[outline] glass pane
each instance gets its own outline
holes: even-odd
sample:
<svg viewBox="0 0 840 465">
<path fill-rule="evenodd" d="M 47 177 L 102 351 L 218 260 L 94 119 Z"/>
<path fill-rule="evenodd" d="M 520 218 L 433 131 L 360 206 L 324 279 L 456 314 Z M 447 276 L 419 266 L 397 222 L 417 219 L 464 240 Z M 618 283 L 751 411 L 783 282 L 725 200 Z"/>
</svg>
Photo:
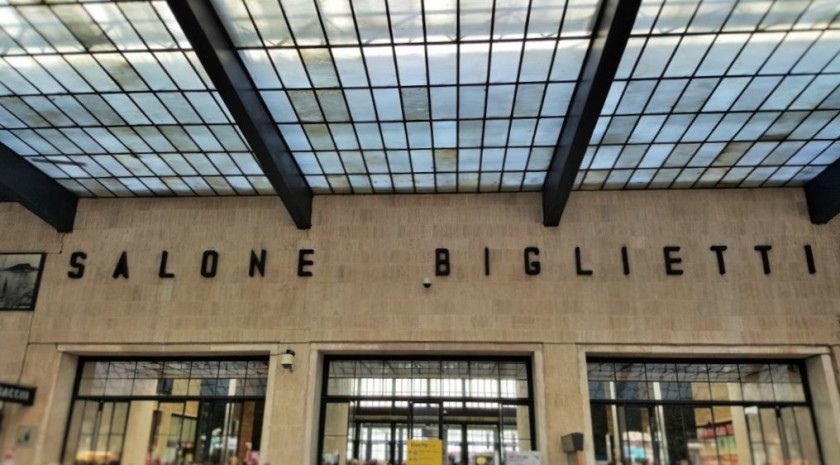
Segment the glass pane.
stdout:
<svg viewBox="0 0 840 465">
<path fill-rule="evenodd" d="M 618 407 L 613 405 L 603 405 L 593 404 L 591 408 L 593 431 L 593 442 L 596 465 L 610 465 L 619 463 L 620 455 L 618 438 L 620 437 L 618 421 L 616 421 Z"/>
<path fill-rule="evenodd" d="M 752 398 L 768 402 L 777 401 L 804 402 L 803 381 L 797 364 L 673 363 L 638 363 L 623 362 L 615 364 L 616 399 L 640 400 L 642 390 L 638 385 L 644 379 L 651 404 L 647 406 L 621 405 L 620 400 L 614 405 L 592 403 L 591 409 L 596 462 L 601 464 L 624 463 L 720 464 L 783 463 L 820 463 L 809 408 L 804 406 L 776 407 L 745 407 L 729 405 L 715 405 L 707 407 L 690 407 L 677 403 L 691 400 L 712 401 L 739 401 Z M 593 380 L 597 378 L 610 379 L 610 365 L 600 362 L 589 362 L 588 367 L 590 399 L 609 399 L 610 381 Z M 600 372 L 606 367 L 606 375 Z"/>
<path fill-rule="evenodd" d="M 818 465 L 821 463 L 819 459 L 819 451 L 817 443 L 817 438 L 811 413 L 809 407 L 788 407 L 785 409 L 792 409 L 794 413 L 793 420 L 796 425 L 800 448 L 801 448 L 801 455 L 804 460 L 803 464 L 812 465 Z"/>
<path fill-rule="evenodd" d="M 625 463 L 658 463 L 657 457 L 658 453 L 653 442 L 655 437 L 654 420 L 649 407 L 619 407 L 618 414 L 620 432 L 621 455 Z"/>
<path fill-rule="evenodd" d="M 765 364 L 740 364 L 739 369 L 743 392 L 744 400 L 767 401 L 774 401 L 774 396 L 772 382 L 770 374 L 770 367 Z"/>
<path fill-rule="evenodd" d="M 686 400 L 711 400 L 708 371 L 706 364 L 677 364 L 677 374 L 678 378 L 681 383 L 687 383 L 690 387 L 689 392 L 682 394 L 682 398 Z"/>
<path fill-rule="evenodd" d="M 482 465 L 499 463 L 499 459 L 497 451 L 498 426 L 494 425 L 472 425 L 468 424 L 466 427 L 466 445 L 468 453 L 468 465 Z"/>
<path fill-rule="evenodd" d="M 695 433 L 686 430 L 694 429 L 690 409 L 685 409 L 678 406 L 667 406 L 661 406 L 656 408 L 657 414 L 661 416 L 660 422 L 667 444 L 664 452 L 668 459 L 669 463 L 679 463 L 685 460 L 689 460 L 689 454 L 688 443 Z"/>
<path fill-rule="evenodd" d="M 181 434 L 184 424 L 188 422 L 184 414 L 184 403 L 167 403 L 161 402 L 157 407 L 153 415 L 154 420 L 151 431 L 150 446 L 152 460 L 165 463 L 171 463 L 179 458 L 180 442 Z"/>
<path fill-rule="evenodd" d="M 373 463 L 383 463 L 389 461 L 391 454 L 390 442 L 392 438 L 391 424 L 361 423 L 359 427 L 360 449 L 360 453 L 358 458 L 368 461 L 376 461 Z"/>
<path fill-rule="evenodd" d="M 616 399 L 648 399 L 648 386 L 645 380 L 645 369 L 644 364 L 624 363 L 616 363 Z"/>
<path fill-rule="evenodd" d="M 82 371 L 82 378 L 84 379 L 103 378 L 107 377 L 109 362 L 98 361 L 100 362 L 85 362 Z"/>
<path fill-rule="evenodd" d="M 195 457 L 199 462 L 220 463 L 227 463 L 238 460 L 245 445 L 238 442 L 241 426 L 240 419 L 243 407 L 242 403 L 214 402 L 201 402 L 199 409 Z"/>
<path fill-rule="evenodd" d="M 352 443 L 348 434 L 349 423 L 350 403 L 327 403 L 325 406 L 325 417 L 323 427 L 324 432 L 321 441 L 322 458 L 321 463 L 328 465 L 337 465 L 344 455 L 347 445 Z"/>
<path fill-rule="evenodd" d="M 683 410 L 683 418 L 688 425 L 696 425 L 692 432 L 687 425 L 686 429 L 687 443 L 690 451 L 695 449 L 699 458 L 698 463 L 718 464 L 718 454 L 716 437 L 718 425 L 711 408 L 687 408 Z M 725 424 L 723 427 L 725 432 Z"/>
<path fill-rule="evenodd" d="M 503 405 L 501 409 L 501 418 L 502 430 L 501 435 L 502 447 L 502 451 L 526 451 L 533 450 L 533 445 L 530 431 L 530 407 L 522 405 L 515 406 L 511 405 Z"/>
<path fill-rule="evenodd" d="M 771 408 L 761 408 L 759 411 L 759 418 L 764 441 L 764 448 L 766 455 L 766 461 L 770 463 L 783 463 L 785 459 L 784 457 L 782 435 L 779 429 L 779 422 L 776 410 Z"/>
<path fill-rule="evenodd" d="M 444 432 L 445 452 L 447 459 L 447 465 L 458 464 L 463 463 L 464 448 L 463 445 L 464 440 L 463 433 L 463 429 L 462 425 L 456 425 L 444 425 Z"/>
<path fill-rule="evenodd" d="M 411 439 L 436 439 L 440 438 L 441 410 L 441 403 L 411 403 L 412 424 Z"/>
<path fill-rule="evenodd" d="M 85 411 L 86 401 L 76 401 L 72 406 L 73 411 L 67 434 L 66 443 L 65 455 L 62 463 L 65 465 L 73 465 L 76 459 L 75 455 L 76 455 L 81 432 L 81 427 Z"/>
<path fill-rule="evenodd" d="M 162 377 L 163 363 L 161 362 L 146 361 L 137 362 L 136 371 L 136 378 L 153 379 L 157 379 Z"/>
<path fill-rule="evenodd" d="M 145 463 L 150 444 L 150 438 L 159 416 L 155 413 L 158 407 L 158 401 L 132 401 L 130 407 L 127 419 L 127 423 L 123 448 L 122 463 Z"/>
<path fill-rule="evenodd" d="M 787 454 L 787 459 L 794 463 L 801 463 L 803 456 L 803 452 L 800 443 L 799 433 L 797 427 L 793 408 L 781 408 L 779 413 L 781 429 L 784 445 L 784 449 Z"/>
<path fill-rule="evenodd" d="M 748 432 L 742 407 L 718 406 L 712 408 L 714 421 L 713 430 L 718 456 L 722 465 L 734 465 L 740 463 L 750 463 Z M 706 427 L 705 436 L 710 437 L 710 428 Z"/>
</svg>

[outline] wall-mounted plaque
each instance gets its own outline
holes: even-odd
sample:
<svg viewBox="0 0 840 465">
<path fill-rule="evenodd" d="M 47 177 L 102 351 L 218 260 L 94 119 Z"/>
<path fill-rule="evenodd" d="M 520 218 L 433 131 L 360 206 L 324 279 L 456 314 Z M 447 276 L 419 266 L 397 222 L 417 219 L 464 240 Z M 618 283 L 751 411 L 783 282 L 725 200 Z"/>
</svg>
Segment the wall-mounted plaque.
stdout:
<svg viewBox="0 0 840 465">
<path fill-rule="evenodd" d="M 45 260 L 45 253 L 0 253 L 0 310 L 34 310 Z"/>
<path fill-rule="evenodd" d="M 17 403 L 28 406 L 33 405 L 36 391 L 36 388 L 3 383 L 0 383 L 0 401 Z"/>
</svg>

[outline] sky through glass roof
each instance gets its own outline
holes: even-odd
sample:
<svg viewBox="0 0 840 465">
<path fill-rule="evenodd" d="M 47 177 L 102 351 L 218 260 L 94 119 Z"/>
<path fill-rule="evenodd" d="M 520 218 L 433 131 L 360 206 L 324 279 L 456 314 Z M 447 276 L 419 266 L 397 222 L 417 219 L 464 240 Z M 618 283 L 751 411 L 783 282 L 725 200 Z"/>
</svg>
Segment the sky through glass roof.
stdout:
<svg viewBox="0 0 840 465">
<path fill-rule="evenodd" d="M 388 0 L 211 0 L 226 31 L 310 187 L 316 194 L 539 191 L 542 186 L 590 42 L 597 3 L 593 0 Z M 575 185 L 580 189 L 630 189 L 801 186 L 840 157 L 840 3 L 833 0 L 644 0 Z M 273 190 L 165 1 L 0 1 L 0 141 L 80 196 L 273 195 Z"/>
</svg>

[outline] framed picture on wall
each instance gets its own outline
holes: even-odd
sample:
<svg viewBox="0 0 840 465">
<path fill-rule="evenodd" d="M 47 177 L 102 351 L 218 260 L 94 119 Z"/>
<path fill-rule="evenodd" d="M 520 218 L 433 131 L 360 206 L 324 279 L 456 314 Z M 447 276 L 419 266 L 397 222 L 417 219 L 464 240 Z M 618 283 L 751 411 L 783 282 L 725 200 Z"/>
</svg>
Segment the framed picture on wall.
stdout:
<svg viewBox="0 0 840 465">
<path fill-rule="evenodd" d="M 0 253 L 0 311 L 11 310 L 34 310 L 36 302 L 46 255 L 42 253 Z"/>
</svg>

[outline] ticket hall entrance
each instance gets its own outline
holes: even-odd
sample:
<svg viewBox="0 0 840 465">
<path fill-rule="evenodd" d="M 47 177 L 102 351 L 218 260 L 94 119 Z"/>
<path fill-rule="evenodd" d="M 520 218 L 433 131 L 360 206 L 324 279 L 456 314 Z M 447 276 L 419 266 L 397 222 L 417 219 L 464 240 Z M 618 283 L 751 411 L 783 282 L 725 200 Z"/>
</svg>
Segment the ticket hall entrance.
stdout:
<svg viewBox="0 0 840 465">
<path fill-rule="evenodd" d="M 480 465 L 503 464 L 505 451 L 534 450 L 530 364 L 526 359 L 438 359 L 434 360 L 390 359 L 328 359 L 326 363 L 321 429 L 321 464 L 346 465 L 361 463 L 403 464 L 407 460 L 407 440 L 441 439 L 447 465 Z"/>
<path fill-rule="evenodd" d="M 380 459 L 402 464 L 406 461 L 406 439 L 440 439 L 444 441 L 448 464 L 462 464 L 479 463 L 483 457 L 485 463 L 493 463 L 498 450 L 518 450 L 518 444 L 507 444 L 499 443 L 500 433 L 499 423 L 506 423 L 508 432 L 515 426 L 515 419 L 510 418 L 506 421 L 494 412 L 468 412 L 452 412 L 462 416 L 451 416 L 447 410 L 442 408 L 441 403 L 412 402 L 410 408 L 411 414 L 410 423 L 391 422 L 386 424 L 359 420 L 353 429 L 357 434 L 352 440 L 352 449 L 348 455 L 366 461 Z"/>
</svg>

